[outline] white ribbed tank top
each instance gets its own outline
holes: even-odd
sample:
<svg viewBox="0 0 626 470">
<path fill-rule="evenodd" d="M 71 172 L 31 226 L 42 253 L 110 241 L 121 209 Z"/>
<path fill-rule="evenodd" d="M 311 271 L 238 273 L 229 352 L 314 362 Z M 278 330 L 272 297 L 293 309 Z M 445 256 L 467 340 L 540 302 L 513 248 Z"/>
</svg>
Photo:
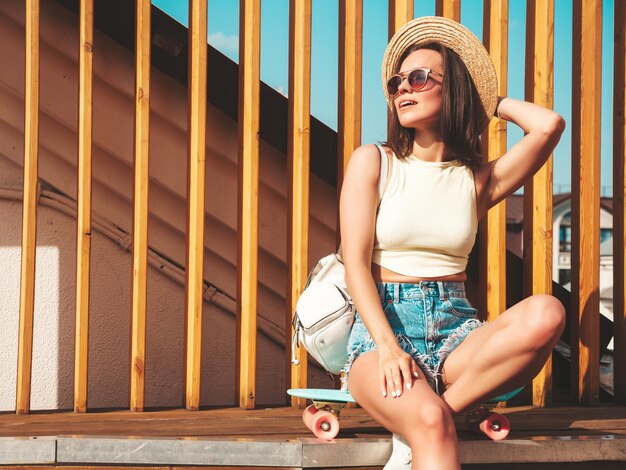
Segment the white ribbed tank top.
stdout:
<svg viewBox="0 0 626 470">
<path fill-rule="evenodd" d="M 393 155 L 389 181 L 382 196 L 377 215 L 372 262 L 397 273 L 413 277 L 439 277 L 463 272 L 466 268 L 469 254 L 475 242 L 477 230 L 476 194 L 472 170 L 457 160 L 444 162 L 426 162 L 412 155 L 404 159 L 400 159 Z"/>
</svg>

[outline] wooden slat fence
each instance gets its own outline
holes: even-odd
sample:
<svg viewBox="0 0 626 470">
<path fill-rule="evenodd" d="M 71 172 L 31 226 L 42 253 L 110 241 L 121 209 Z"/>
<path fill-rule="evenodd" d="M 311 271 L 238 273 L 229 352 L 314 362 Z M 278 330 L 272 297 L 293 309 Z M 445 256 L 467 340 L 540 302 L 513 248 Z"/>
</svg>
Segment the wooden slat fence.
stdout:
<svg viewBox="0 0 626 470">
<path fill-rule="evenodd" d="M 572 299 L 571 336 L 572 355 L 571 368 L 571 391 L 580 403 L 590 405 L 599 403 L 599 278 L 600 256 L 599 244 L 600 226 L 600 121 L 601 87 L 601 65 L 602 15 L 602 4 L 600 0 L 581 1 L 575 0 L 573 15 L 572 124 L 572 265 L 579 269 L 572 269 L 571 288 Z"/>
<path fill-rule="evenodd" d="M 613 139 L 613 197 L 614 277 L 613 281 L 614 289 L 614 386 L 615 400 L 619 403 L 626 405 L 626 279 L 624 275 L 626 268 L 626 261 L 624 255 L 624 248 L 626 244 L 626 220 L 625 216 L 626 184 L 625 162 L 626 148 L 626 123 L 625 119 L 626 103 L 626 42 L 625 38 L 626 30 L 626 2 L 616 2 L 614 14 L 614 66 Z"/>
<path fill-rule="evenodd" d="M 189 3 L 190 7 L 189 22 L 189 42 L 188 117 L 187 232 L 186 261 L 187 261 L 185 306 L 186 338 L 185 404 L 188 410 L 197 410 L 200 406 L 200 389 L 203 291 L 205 207 L 205 180 L 207 73 L 207 0 L 194 0 Z"/>
<path fill-rule="evenodd" d="M 414 2 L 411 0 L 389 0 L 388 30 L 388 35 L 390 39 L 395 33 L 399 29 L 406 23 L 414 17 Z"/>
<path fill-rule="evenodd" d="M 576 402 L 591 406 L 599 401 L 599 189 L 602 1 L 574 0 L 573 40 L 572 199 L 572 226 L 573 230 L 571 334 L 572 358 L 572 393 Z M 256 336 L 257 324 L 259 141 L 260 0 L 240 0 L 238 276 L 238 399 L 241 408 L 256 407 Z M 300 367 L 290 365 L 290 337 L 293 308 L 308 275 L 311 41 L 311 0 L 291 0 L 289 17 L 288 196 L 289 203 L 287 260 L 288 272 L 285 359 L 288 387 L 306 387 L 308 374 L 306 352 L 299 349 Z M 187 255 L 185 302 L 185 406 L 192 411 L 200 407 L 200 385 L 204 232 L 207 60 L 207 0 L 191 0 L 189 19 Z M 142 411 L 144 407 L 148 226 L 150 75 L 150 1 L 137 0 L 136 9 L 134 190 L 130 410 Z M 26 0 L 26 60 L 24 149 L 24 200 L 16 413 L 29 413 L 32 352 L 37 208 L 39 75 L 39 0 Z M 79 84 L 76 329 L 74 411 L 85 412 L 88 408 L 87 394 L 91 203 L 93 0 L 82 0 L 80 13 Z M 626 10 L 622 2 L 615 2 L 614 150 L 615 322 L 615 401 L 626 403 L 626 339 L 624 262 L 626 177 L 624 167 L 624 79 Z M 363 0 L 340 1 L 339 24 L 338 182 L 340 186 L 351 152 L 361 143 Z M 552 158 L 525 187 L 525 294 L 550 293 L 552 284 Z M 554 97 L 554 1 L 529 0 L 527 6 L 526 98 L 551 108 Z M 493 319 L 506 308 L 505 201 L 491 211 L 481 227 L 480 296 L 488 319 Z M 501 96 L 507 94 L 508 28 L 508 1 L 485 0 L 483 37 L 498 72 Z M 494 119 L 486 132 L 484 150 L 489 161 L 506 152 L 506 123 Z M 388 36 L 413 17 L 413 0 L 389 0 Z M 533 403 L 541 406 L 550 405 L 552 385 L 550 360 L 533 383 Z M 436 13 L 459 20 L 460 0 L 436 0 Z M 302 406 L 301 400 L 292 400 L 292 406 Z"/>
<path fill-rule="evenodd" d="M 147 308 L 147 285 L 148 215 L 149 163 L 150 97 L 150 45 L 151 41 L 150 0 L 138 0 L 136 4 L 135 67 L 135 123 L 134 146 L 134 197 L 133 226 L 133 259 L 131 313 L 132 320 L 131 335 L 130 405 L 131 411 L 143 411 L 145 398 L 144 394 L 145 374 L 146 324 Z"/>
<path fill-rule="evenodd" d="M 338 107 L 338 140 L 337 189 L 339 195 L 342 181 L 352 151 L 360 145 L 361 141 L 362 61 L 363 11 L 362 0 L 347 0 L 339 4 L 339 50 Z"/>
<path fill-rule="evenodd" d="M 441 16 L 452 19 L 456 21 L 460 21 L 460 12 L 461 0 L 436 0 L 436 15 Z"/>
<path fill-rule="evenodd" d="M 77 223 L 76 273 L 76 317 L 74 383 L 74 412 L 86 412 L 87 406 L 88 337 L 89 319 L 90 273 L 91 249 L 91 202 L 92 198 L 91 183 L 93 108 L 93 12 L 93 0 L 82 0 L 80 14 L 79 80 L 78 146 Z"/>
<path fill-rule="evenodd" d="M 552 230 L 553 220 L 552 201 L 553 189 L 552 174 L 553 164 L 551 156 L 546 163 L 525 186 L 524 191 L 524 285 L 526 294 L 552 294 L 552 260 L 553 240 Z M 527 32 L 526 57 L 525 99 L 549 108 L 553 108 L 554 90 L 553 84 L 554 28 L 554 3 L 532 0 L 527 3 Z M 544 407 L 550 403 L 552 392 L 552 359 L 550 356 L 542 370 L 533 381 L 533 403 Z"/>
<path fill-rule="evenodd" d="M 485 306 L 486 320 L 493 320 L 506 309 L 506 201 L 502 201 L 490 210 L 479 228 L 481 256 L 480 261 L 481 271 L 486 278 L 482 285 L 481 299 Z M 497 73 L 500 96 L 507 96 L 508 0 L 491 0 L 485 2 L 483 33 L 484 42 L 489 52 Z M 506 152 L 506 122 L 498 119 L 494 119 L 490 122 L 487 132 L 487 145 L 486 154 L 489 161 L 494 160 Z"/>
<path fill-rule="evenodd" d="M 286 326 L 287 335 L 285 348 L 287 365 L 287 376 L 291 375 L 291 387 L 296 388 L 306 387 L 308 366 L 306 350 L 298 348 L 299 367 L 290 364 L 290 339 L 292 328 L 292 315 L 298 297 L 305 283 L 308 272 L 309 171 L 310 151 L 310 91 L 311 47 L 311 21 L 312 5 L 311 0 L 291 0 L 289 18 L 289 97 L 288 152 L 289 197 L 288 240 L 287 259 L 290 276 L 287 299 Z M 291 405 L 302 406 L 306 400 L 293 397 Z"/>
<path fill-rule="evenodd" d="M 16 404 L 16 412 L 20 414 L 29 412 L 31 379 L 34 311 L 36 235 L 37 221 L 37 198 L 39 130 L 39 29 L 40 9 L 39 0 L 27 0 L 26 5 L 26 42 L 25 100 L 24 151 L 24 187 L 22 231 L 21 273 L 20 288 L 20 308 Z"/>
<path fill-rule="evenodd" d="M 256 397 L 255 367 L 256 363 L 258 241 L 259 148 L 260 102 L 260 34 L 261 0 L 251 0 L 241 4 L 240 34 L 239 101 L 239 197 L 241 202 L 238 207 L 239 246 L 238 265 L 239 271 L 237 292 L 240 300 L 237 304 L 238 313 L 240 370 L 239 375 L 239 405 L 244 408 L 254 408 Z"/>
</svg>

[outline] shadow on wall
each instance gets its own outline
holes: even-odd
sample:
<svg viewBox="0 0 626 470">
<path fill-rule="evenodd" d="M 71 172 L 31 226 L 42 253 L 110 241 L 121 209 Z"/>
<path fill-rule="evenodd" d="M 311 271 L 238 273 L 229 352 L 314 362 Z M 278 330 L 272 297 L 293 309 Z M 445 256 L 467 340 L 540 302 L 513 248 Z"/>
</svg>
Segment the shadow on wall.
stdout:
<svg viewBox="0 0 626 470">
<path fill-rule="evenodd" d="M 32 410 L 73 409 L 75 294 L 75 220 L 50 208 L 39 205 L 37 263 L 31 405 Z M 127 408 L 129 403 L 130 283 L 131 255 L 102 235 L 94 232 L 92 250 L 88 398 L 90 408 Z M 184 328 L 183 311 L 184 289 L 150 267 L 148 278 L 148 304 L 145 390 L 147 407 L 182 407 L 183 348 Z M 0 321 L 5 327 L 0 335 L 3 346 L 0 350 L 0 374 L 4 379 L 0 385 L 0 411 L 15 410 L 15 385 L 19 315 L 21 220 L 21 201 L 0 200 L 0 216 L 5 222 L 0 230 L 0 261 L 5 271 L 0 300 Z M 212 305 L 205 304 L 203 331 L 202 405 L 234 405 L 236 326 L 231 316 Z M 284 353 L 274 345 L 272 356 Z M 265 351 L 269 344 L 260 344 Z"/>
<path fill-rule="evenodd" d="M 74 254 L 58 245 L 57 229 L 53 227 L 52 210 L 44 209 L 40 211 L 40 221 L 36 259 L 35 303 L 31 397 L 31 409 L 38 410 L 68 408 L 72 407 L 73 347 L 73 325 L 74 321 L 73 290 L 73 261 L 68 258 Z M 0 411 L 11 411 L 15 410 L 16 394 L 17 350 L 18 346 L 21 243 L 21 217 L 22 205 L 20 201 L 2 200 L 0 204 L 0 216 L 3 222 L 0 232 L 0 263 L 3 267 L 3 287 L 0 293 L 0 323 L 5 326 L 0 334 L 3 346 L 0 358 L 0 376 L 4 379 L 0 384 Z"/>
</svg>

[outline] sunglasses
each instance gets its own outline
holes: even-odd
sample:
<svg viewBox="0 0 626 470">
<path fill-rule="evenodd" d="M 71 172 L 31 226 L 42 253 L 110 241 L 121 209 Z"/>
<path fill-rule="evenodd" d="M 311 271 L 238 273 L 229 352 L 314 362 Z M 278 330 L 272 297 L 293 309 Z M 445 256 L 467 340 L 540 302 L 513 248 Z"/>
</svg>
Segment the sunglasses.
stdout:
<svg viewBox="0 0 626 470">
<path fill-rule="evenodd" d="M 399 87 L 407 77 L 409 85 L 415 92 L 421 90 L 426 84 L 430 74 L 443 78 L 442 74 L 433 71 L 432 69 L 420 67 L 406 72 L 402 72 L 392 76 L 387 83 L 387 90 L 390 96 L 395 97 L 398 93 Z"/>
</svg>

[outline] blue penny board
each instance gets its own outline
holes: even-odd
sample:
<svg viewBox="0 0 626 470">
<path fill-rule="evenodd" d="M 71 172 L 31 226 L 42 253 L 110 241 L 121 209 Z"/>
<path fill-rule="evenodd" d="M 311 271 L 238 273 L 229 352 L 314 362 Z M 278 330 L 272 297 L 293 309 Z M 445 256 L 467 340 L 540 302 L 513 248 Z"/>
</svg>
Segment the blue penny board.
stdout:
<svg viewBox="0 0 626 470">
<path fill-rule="evenodd" d="M 523 388 L 524 387 L 520 387 L 520 388 L 493 398 L 489 400 L 490 403 L 497 402 L 507 401 L 509 400 L 518 394 Z"/>
<path fill-rule="evenodd" d="M 291 389 L 287 390 L 288 394 L 295 397 L 304 398 L 316 401 L 341 402 L 355 402 L 354 398 L 346 391 L 331 389 L 309 389 L 299 388 L 297 389 Z"/>
<path fill-rule="evenodd" d="M 356 402 L 349 392 L 332 389 L 309 389 L 299 388 L 297 389 L 290 389 L 286 392 L 291 396 L 293 396 L 318 401 L 341 402 Z M 505 401 L 509 400 L 518 394 L 523 388 L 523 387 L 493 398 L 488 401 L 491 403 Z"/>
</svg>

